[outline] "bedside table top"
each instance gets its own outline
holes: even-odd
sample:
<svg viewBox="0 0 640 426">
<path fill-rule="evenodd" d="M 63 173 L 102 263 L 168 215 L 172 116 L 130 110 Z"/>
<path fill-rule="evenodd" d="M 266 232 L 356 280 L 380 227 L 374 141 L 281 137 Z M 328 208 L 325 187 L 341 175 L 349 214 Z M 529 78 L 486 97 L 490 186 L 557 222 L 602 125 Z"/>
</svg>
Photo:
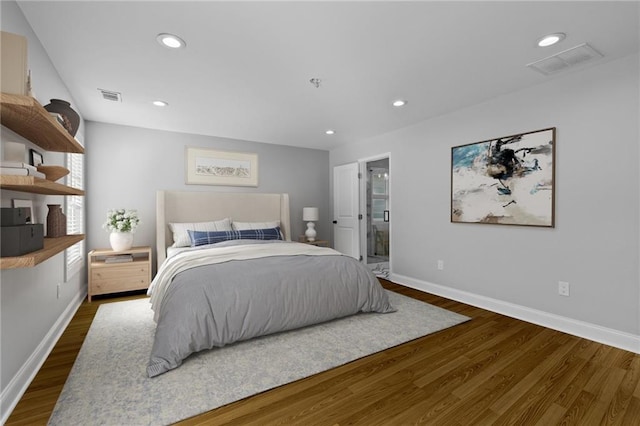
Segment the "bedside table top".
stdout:
<svg viewBox="0 0 640 426">
<path fill-rule="evenodd" d="M 301 243 L 308 244 L 312 245 L 319 246 L 329 247 L 329 241 L 327 240 L 317 240 L 317 239 L 314 241 L 300 241 Z"/>
<path fill-rule="evenodd" d="M 111 249 L 106 248 L 102 249 L 95 249 L 89 252 L 89 255 L 97 256 L 114 254 L 119 253 L 126 254 L 147 253 L 151 253 L 151 247 L 147 246 L 139 246 L 137 247 L 133 247 L 130 249 L 122 251 L 115 251 Z"/>
</svg>

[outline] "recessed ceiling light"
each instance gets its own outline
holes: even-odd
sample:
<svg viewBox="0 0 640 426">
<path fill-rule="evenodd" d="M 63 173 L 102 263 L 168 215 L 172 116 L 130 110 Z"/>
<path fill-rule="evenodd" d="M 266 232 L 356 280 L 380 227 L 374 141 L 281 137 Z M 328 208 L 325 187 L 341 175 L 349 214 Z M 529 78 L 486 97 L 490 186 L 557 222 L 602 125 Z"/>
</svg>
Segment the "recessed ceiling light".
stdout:
<svg viewBox="0 0 640 426">
<path fill-rule="evenodd" d="M 552 34 L 546 35 L 537 41 L 537 45 L 540 47 L 547 47 L 555 44 L 563 40 L 566 36 L 566 34 L 562 33 L 556 33 Z"/>
<path fill-rule="evenodd" d="M 167 33 L 162 33 L 157 35 L 156 39 L 162 46 L 173 49 L 177 49 L 186 47 L 186 42 L 179 37 L 175 35 Z"/>
<path fill-rule="evenodd" d="M 331 129 L 329 129 L 325 131 L 325 134 L 330 135 L 334 135 L 335 133 L 335 131 Z"/>
<path fill-rule="evenodd" d="M 406 105 L 408 101 L 399 99 L 400 100 L 397 100 L 393 101 L 392 105 L 395 107 L 401 107 Z"/>
<path fill-rule="evenodd" d="M 160 107 L 168 106 L 168 103 L 164 101 L 158 100 L 152 101 L 153 105 Z"/>
</svg>

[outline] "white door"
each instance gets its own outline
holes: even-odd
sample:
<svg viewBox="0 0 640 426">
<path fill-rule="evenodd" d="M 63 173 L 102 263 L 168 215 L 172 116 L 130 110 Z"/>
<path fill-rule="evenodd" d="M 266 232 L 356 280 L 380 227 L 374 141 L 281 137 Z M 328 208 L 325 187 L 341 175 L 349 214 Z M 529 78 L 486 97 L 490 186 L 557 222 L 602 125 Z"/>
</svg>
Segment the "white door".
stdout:
<svg viewBox="0 0 640 426">
<path fill-rule="evenodd" d="M 359 185 L 358 176 L 359 168 L 358 163 L 351 163 L 345 165 L 335 166 L 333 172 L 333 181 L 334 185 L 333 190 L 334 195 L 333 206 L 334 246 L 336 250 L 344 254 L 360 260 L 359 227 Z"/>
</svg>

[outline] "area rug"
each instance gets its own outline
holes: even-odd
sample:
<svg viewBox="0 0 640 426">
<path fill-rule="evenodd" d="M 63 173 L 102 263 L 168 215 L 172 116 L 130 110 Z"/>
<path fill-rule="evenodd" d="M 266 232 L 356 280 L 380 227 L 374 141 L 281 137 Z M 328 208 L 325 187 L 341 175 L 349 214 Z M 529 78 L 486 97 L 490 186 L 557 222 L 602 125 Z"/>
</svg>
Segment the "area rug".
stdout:
<svg viewBox="0 0 640 426">
<path fill-rule="evenodd" d="M 148 378 L 145 371 L 152 345 L 155 326 L 148 299 L 109 303 L 100 306 L 49 421 L 50 425 L 154 425 L 169 424 L 296 380 L 318 373 L 414 339 L 464 322 L 469 318 L 387 290 L 390 300 L 397 312 L 386 314 L 362 314 L 314 326 L 255 339 L 192 355 L 178 368 L 152 379 Z"/>
</svg>

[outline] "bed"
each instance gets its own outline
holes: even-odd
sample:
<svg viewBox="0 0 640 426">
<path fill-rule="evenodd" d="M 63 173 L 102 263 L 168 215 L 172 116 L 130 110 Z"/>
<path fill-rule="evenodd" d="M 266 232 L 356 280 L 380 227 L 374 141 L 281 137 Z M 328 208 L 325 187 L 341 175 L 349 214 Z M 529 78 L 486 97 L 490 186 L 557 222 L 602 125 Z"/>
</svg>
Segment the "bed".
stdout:
<svg viewBox="0 0 640 426">
<path fill-rule="evenodd" d="M 288 194 L 157 191 L 157 249 L 158 271 L 148 290 L 156 324 L 155 338 L 147 369 L 148 377 L 155 377 L 178 367 L 192 354 L 256 337 L 303 327 L 363 312 L 389 313 L 395 311 L 376 277 L 361 263 L 332 249 L 291 241 L 289 203 Z"/>
</svg>

